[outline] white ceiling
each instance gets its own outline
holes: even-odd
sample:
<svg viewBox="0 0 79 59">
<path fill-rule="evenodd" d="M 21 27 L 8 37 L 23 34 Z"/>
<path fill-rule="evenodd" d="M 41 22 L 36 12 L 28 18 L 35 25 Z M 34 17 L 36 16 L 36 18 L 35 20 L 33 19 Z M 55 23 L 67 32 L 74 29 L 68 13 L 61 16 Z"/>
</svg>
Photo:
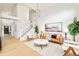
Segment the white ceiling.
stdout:
<svg viewBox="0 0 79 59">
<path fill-rule="evenodd" d="M 79 4 L 77 3 L 38 3 L 38 7 L 38 8 L 40 11 L 40 17 L 45 17 L 52 14 L 60 12 L 65 10 L 72 9 L 76 10 L 77 12 L 79 9 Z M 31 8 L 36 9 L 36 4 L 37 6 L 36 2 L 35 4 L 33 3 L 29 3 L 25 4 L 25 5 Z"/>
<path fill-rule="evenodd" d="M 62 11 L 62 10 L 71 9 L 79 10 L 79 4 L 75 3 L 76 4 L 70 3 L 38 3 L 38 9 L 40 10 L 40 13 L 41 17 L 45 17 L 51 14 L 52 14 Z M 14 9 L 12 8 L 14 8 L 16 4 L 12 3 L 7 3 L 9 4 L 6 3 L 4 4 L 0 4 L 0 10 L 2 7 L 3 10 L 1 11 L 10 11 Z M 36 8 L 37 3 L 36 5 L 36 3 L 24 3 L 25 6 L 31 8 L 35 10 Z"/>
</svg>

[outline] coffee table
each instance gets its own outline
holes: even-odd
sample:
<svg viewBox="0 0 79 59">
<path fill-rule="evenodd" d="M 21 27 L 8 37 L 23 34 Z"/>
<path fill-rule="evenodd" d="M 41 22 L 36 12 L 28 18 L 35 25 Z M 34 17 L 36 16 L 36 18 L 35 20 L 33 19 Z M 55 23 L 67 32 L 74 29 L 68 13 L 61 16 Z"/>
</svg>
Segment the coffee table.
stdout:
<svg viewBox="0 0 79 59">
<path fill-rule="evenodd" d="M 34 42 L 34 44 L 40 46 L 41 48 L 42 50 L 44 45 L 45 46 L 49 44 L 49 41 L 46 39 L 35 39 Z"/>
</svg>

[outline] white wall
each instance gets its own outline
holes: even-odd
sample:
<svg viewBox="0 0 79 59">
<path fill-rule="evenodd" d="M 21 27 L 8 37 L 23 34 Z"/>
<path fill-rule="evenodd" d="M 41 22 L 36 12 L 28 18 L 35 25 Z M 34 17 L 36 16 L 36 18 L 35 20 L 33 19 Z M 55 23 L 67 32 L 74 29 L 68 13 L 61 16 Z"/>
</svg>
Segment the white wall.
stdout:
<svg viewBox="0 0 79 59">
<path fill-rule="evenodd" d="M 9 16 L 18 17 L 19 19 L 20 20 L 13 22 L 15 21 L 11 21 L 9 18 L 9 20 L 3 19 L 3 23 L 2 30 L 4 30 L 4 25 L 12 26 L 11 27 L 11 32 L 12 36 L 15 36 L 17 38 L 21 37 L 28 29 L 28 25 L 30 25 L 29 16 L 29 9 L 31 9 L 27 6 L 21 3 L 17 3 L 19 4 L 3 4 L 3 8 L 4 9 L 0 10 L 1 11 L 1 15 Z M 4 31 L 2 31 L 3 34 L 2 35 L 4 36 Z M 25 38 L 21 40 L 27 39 Z M 0 22 L 0 24 L 1 24 L 1 23 Z M 0 27 L 0 29 L 1 29 L 1 28 Z"/>
<path fill-rule="evenodd" d="M 28 19 L 29 19 L 29 8 L 22 4 L 17 4 L 17 17 L 21 18 L 19 19 L 25 19 L 23 20 Z"/>
<path fill-rule="evenodd" d="M 5 3 L 1 3 L 3 4 L 0 4 L 1 5 L 0 9 L 1 7 L 0 13 L 1 11 L 0 16 L 4 16 L 2 17 L 7 16 L 14 16 L 13 13 L 15 10 L 15 4 L 11 4 L 7 3 L 8 4 Z M 14 21 L 11 19 L 1 19 L 2 21 L 2 29 L 1 33 L 2 31 L 2 36 L 4 36 L 4 25 L 9 26 L 9 30 L 11 26 L 11 23 Z M 13 31 L 11 31 L 11 35 L 13 36 L 13 33 L 12 35 Z M 12 29 L 12 28 L 11 27 L 11 29 Z"/>
<path fill-rule="evenodd" d="M 24 3 L 22 4 L 31 9 L 37 10 L 35 9 L 37 8 L 36 5 L 37 3 Z"/>
<path fill-rule="evenodd" d="M 9 28 L 13 25 L 11 25 L 13 22 L 13 20 L 3 19 L 2 20 L 2 36 L 4 36 L 4 26 L 9 26 Z M 12 30 L 11 30 L 11 32 L 14 32 Z M 12 35 L 14 34 L 11 33 L 11 34 Z M 12 29 L 14 28 L 10 28 Z"/>
<path fill-rule="evenodd" d="M 48 16 L 41 18 L 38 20 L 39 23 L 38 24 L 40 28 L 40 31 L 44 31 L 45 30 L 45 25 L 46 23 L 63 22 L 63 32 L 66 32 L 67 31 L 68 32 L 67 29 L 68 24 L 70 24 L 72 22 L 74 17 L 77 16 L 79 20 L 79 11 L 78 10 L 79 10 L 79 7 L 78 6 L 72 6 L 72 5 L 69 5 L 69 6 L 68 5 L 67 6 L 63 4 L 63 5 L 55 6 L 55 9 L 54 10 L 52 9 L 52 12 L 50 14 L 48 14 Z M 71 35 L 69 35 L 69 33 L 68 33 L 68 39 L 71 39 L 72 40 L 72 36 Z M 76 38 L 79 39 L 79 37 Z M 56 7 L 58 7 L 57 9 Z M 79 40 L 76 40 L 79 41 Z M 55 11 L 55 12 L 54 12 Z"/>
<path fill-rule="evenodd" d="M 43 31 L 45 27 L 44 27 L 46 23 L 50 23 L 59 22 L 63 22 L 63 26 L 68 25 L 66 24 L 72 22 L 73 17 L 75 17 L 75 13 L 77 13 L 73 10 L 68 10 L 64 11 L 61 11 L 55 14 L 51 14 L 48 16 L 44 18 L 42 18 L 38 20 L 39 24 L 39 26 L 44 26 L 40 28 L 42 28 Z M 63 32 L 65 28 L 64 26 L 63 30 Z"/>
<path fill-rule="evenodd" d="M 29 24 L 30 26 L 29 15 L 29 8 L 22 4 L 17 4 L 17 17 L 21 18 L 19 19 L 21 20 L 17 21 L 17 38 L 19 38 L 27 31 L 28 27 Z M 21 40 L 25 40 L 26 38 L 25 39 L 21 39 Z"/>
<path fill-rule="evenodd" d="M 16 34 L 15 27 L 16 29 L 15 24 L 15 22 L 11 22 L 10 28 L 11 30 L 11 35 L 14 37 L 16 37 L 15 34 L 16 36 L 15 32 Z"/>
</svg>

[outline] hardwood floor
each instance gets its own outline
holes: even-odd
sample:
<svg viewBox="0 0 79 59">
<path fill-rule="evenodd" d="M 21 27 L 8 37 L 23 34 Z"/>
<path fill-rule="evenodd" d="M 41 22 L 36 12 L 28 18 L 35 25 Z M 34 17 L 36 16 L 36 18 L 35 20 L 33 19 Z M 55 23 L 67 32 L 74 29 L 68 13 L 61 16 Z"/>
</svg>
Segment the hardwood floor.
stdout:
<svg viewBox="0 0 79 59">
<path fill-rule="evenodd" d="M 39 56 L 40 54 L 30 48 L 23 44 L 23 42 L 21 42 L 17 39 L 13 37 L 9 36 L 5 36 L 2 40 L 2 50 L 0 51 L 0 55 L 5 56 Z"/>
</svg>

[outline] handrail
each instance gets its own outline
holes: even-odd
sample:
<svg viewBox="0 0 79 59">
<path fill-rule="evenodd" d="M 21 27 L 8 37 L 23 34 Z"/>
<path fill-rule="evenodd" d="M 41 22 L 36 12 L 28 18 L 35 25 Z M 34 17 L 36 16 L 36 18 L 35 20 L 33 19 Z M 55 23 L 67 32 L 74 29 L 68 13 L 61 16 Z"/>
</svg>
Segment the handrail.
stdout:
<svg viewBox="0 0 79 59">
<path fill-rule="evenodd" d="M 20 36 L 19 39 L 21 39 L 25 34 L 26 36 L 26 32 L 27 34 L 32 28 L 32 24 L 31 27 Z"/>
</svg>

